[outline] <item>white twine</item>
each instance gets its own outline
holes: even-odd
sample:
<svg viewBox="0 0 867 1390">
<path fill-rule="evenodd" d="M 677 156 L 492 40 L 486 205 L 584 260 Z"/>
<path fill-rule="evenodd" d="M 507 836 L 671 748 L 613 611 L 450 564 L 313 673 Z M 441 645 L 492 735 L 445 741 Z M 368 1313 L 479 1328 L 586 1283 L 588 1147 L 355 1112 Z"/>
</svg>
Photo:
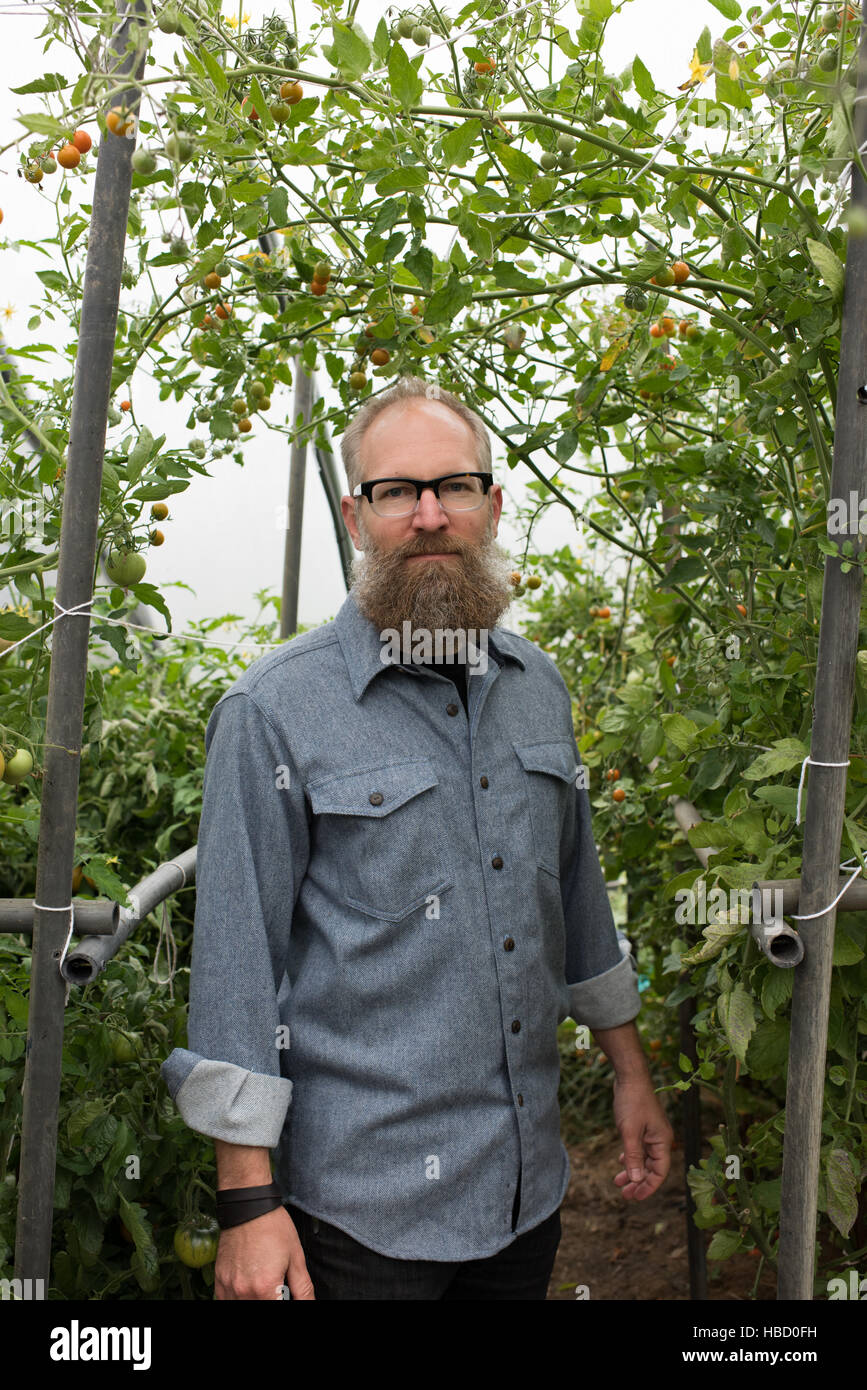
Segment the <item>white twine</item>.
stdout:
<svg viewBox="0 0 867 1390">
<path fill-rule="evenodd" d="M 54 624 L 62 616 L 70 615 L 95 617 L 98 621 L 142 632 L 161 639 L 184 639 L 204 645 L 221 647 L 231 649 L 239 646 L 266 649 L 274 649 L 284 643 L 264 643 L 240 638 L 233 642 L 222 642 L 184 630 L 179 632 L 158 632 L 150 626 L 132 623 L 123 619 L 115 619 L 100 615 L 89 614 L 84 611 L 92 605 L 97 596 L 95 595 L 70 609 L 63 608 L 55 598 L 54 605 L 60 610 L 56 616 L 31 631 L 24 637 L 6 647 L 0 655 L 0 659 L 32 639 L 35 635 Z"/>
<path fill-rule="evenodd" d="M 34 908 L 44 911 L 70 912 L 69 931 L 58 964 L 58 969 L 62 975 L 62 967 L 65 960 L 73 931 L 74 919 L 74 902 L 60 907 L 52 907 L 38 904 L 35 899 L 31 901 Z M 65 1005 L 68 1001 L 72 982 L 66 981 Z"/>
<path fill-rule="evenodd" d="M 814 761 L 809 754 L 803 760 L 801 768 L 801 774 L 799 784 L 796 811 L 796 825 L 800 824 L 800 817 L 801 797 L 806 771 L 806 767 L 808 763 L 819 766 L 830 767 L 848 767 L 851 761 L 848 759 L 844 762 L 822 762 L 815 759 Z"/>
<path fill-rule="evenodd" d="M 169 996 L 173 1001 L 173 979 L 177 969 L 177 948 L 167 907 L 167 901 L 163 898 L 160 929 L 150 977 L 154 982 L 169 985 Z M 164 977 L 158 970 L 159 955 L 164 942 L 168 974 Z M 182 866 L 175 861 L 170 862 L 181 874 L 181 883 L 175 891 L 179 890 L 186 885 L 186 875 Z"/>
<path fill-rule="evenodd" d="M 843 888 L 829 905 L 820 911 L 809 914 L 788 914 L 796 920 L 807 920 L 823 916 L 830 911 L 840 900 L 848 889 L 850 885 L 862 870 L 860 863 L 857 863 Z M 854 859 L 850 859 L 840 864 L 841 871 L 845 871 L 849 866 L 855 863 Z"/>
<path fill-rule="evenodd" d="M 4 656 L 29 640 L 40 632 L 54 624 L 60 616 L 69 615 L 91 616 L 87 613 L 80 610 L 86 610 L 94 601 L 94 595 L 91 598 L 75 606 L 71 609 L 66 609 L 54 598 L 54 606 L 60 610 L 56 616 L 31 631 L 24 637 L 6 647 L 0 657 Z"/>
</svg>

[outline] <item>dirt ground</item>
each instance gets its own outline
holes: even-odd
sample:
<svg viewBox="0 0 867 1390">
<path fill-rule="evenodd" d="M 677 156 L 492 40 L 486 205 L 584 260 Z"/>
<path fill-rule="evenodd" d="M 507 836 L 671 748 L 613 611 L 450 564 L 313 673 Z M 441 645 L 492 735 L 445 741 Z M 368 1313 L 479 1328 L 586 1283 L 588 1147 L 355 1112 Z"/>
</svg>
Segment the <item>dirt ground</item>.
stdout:
<svg viewBox="0 0 867 1390">
<path fill-rule="evenodd" d="M 590 1300 L 690 1300 L 686 1231 L 686 1193 L 682 1146 L 674 1148 L 672 1167 L 664 1184 L 654 1196 L 639 1203 L 624 1201 L 612 1179 L 623 1166 L 617 1159 L 623 1145 L 616 1130 L 608 1130 L 581 1145 L 567 1145 L 572 1170 L 570 1184 L 561 1208 L 562 1237 L 549 1287 L 548 1300 L 574 1300 L 576 1285 L 587 1285 Z M 752 1293 L 759 1260 L 744 1253 L 721 1263 L 708 1264 L 708 1300 L 775 1300 L 776 1294 L 775 1272 L 765 1265 L 757 1293 Z M 713 1232 L 703 1232 L 706 1247 Z"/>
</svg>

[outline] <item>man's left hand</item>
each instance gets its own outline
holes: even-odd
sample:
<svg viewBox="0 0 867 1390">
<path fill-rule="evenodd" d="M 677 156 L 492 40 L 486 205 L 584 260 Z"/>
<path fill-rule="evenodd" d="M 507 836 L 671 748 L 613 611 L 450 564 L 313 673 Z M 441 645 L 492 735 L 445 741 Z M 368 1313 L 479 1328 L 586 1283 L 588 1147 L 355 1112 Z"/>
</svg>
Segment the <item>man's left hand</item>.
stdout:
<svg viewBox="0 0 867 1390">
<path fill-rule="evenodd" d="M 641 1201 L 652 1195 L 663 1183 L 669 1171 L 674 1132 L 654 1091 L 649 1077 L 642 1079 L 615 1081 L 613 1109 L 615 1121 L 625 1147 L 618 1157 L 626 1167 L 614 1177 L 614 1182 L 621 1190 L 624 1200 Z"/>
</svg>

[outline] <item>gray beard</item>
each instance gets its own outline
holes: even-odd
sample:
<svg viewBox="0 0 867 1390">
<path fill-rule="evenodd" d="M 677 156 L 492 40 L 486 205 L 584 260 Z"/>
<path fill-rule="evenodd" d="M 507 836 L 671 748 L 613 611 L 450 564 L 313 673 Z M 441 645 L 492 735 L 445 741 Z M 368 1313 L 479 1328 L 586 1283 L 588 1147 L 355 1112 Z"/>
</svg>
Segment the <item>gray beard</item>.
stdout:
<svg viewBox="0 0 867 1390">
<path fill-rule="evenodd" d="M 379 551 L 373 544 L 364 525 L 359 520 L 359 530 L 366 550 L 353 556 L 351 592 L 361 613 L 373 622 L 378 630 L 398 629 L 408 620 L 414 629 L 454 629 L 466 631 L 492 631 L 513 600 L 513 587 L 508 578 L 514 567 L 510 555 L 494 540 L 492 517 L 482 542 L 474 544 L 456 536 L 419 535 L 392 551 Z M 434 562 L 424 565 L 405 564 L 407 554 L 453 552 L 461 556 L 460 562 Z"/>
</svg>

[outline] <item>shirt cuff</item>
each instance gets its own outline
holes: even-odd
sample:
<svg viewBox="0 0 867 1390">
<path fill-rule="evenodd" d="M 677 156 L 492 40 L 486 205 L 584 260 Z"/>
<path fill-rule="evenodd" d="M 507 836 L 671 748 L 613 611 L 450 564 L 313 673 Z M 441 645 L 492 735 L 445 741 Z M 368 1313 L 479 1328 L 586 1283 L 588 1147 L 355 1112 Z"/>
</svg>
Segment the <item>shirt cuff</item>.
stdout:
<svg viewBox="0 0 867 1390">
<path fill-rule="evenodd" d="M 580 982 L 568 985 L 569 1015 L 577 1024 L 602 1029 L 617 1027 L 634 1019 L 640 1011 L 641 1005 L 637 979 L 637 969 L 631 955 L 623 955 L 619 963 L 603 973 Z"/>
<path fill-rule="evenodd" d="M 188 1127 L 212 1138 L 243 1146 L 275 1148 L 278 1144 L 291 1098 L 293 1082 L 287 1078 L 256 1073 L 226 1061 L 207 1059 L 184 1048 L 175 1048 L 159 1069 L 171 1096 Z"/>
</svg>

